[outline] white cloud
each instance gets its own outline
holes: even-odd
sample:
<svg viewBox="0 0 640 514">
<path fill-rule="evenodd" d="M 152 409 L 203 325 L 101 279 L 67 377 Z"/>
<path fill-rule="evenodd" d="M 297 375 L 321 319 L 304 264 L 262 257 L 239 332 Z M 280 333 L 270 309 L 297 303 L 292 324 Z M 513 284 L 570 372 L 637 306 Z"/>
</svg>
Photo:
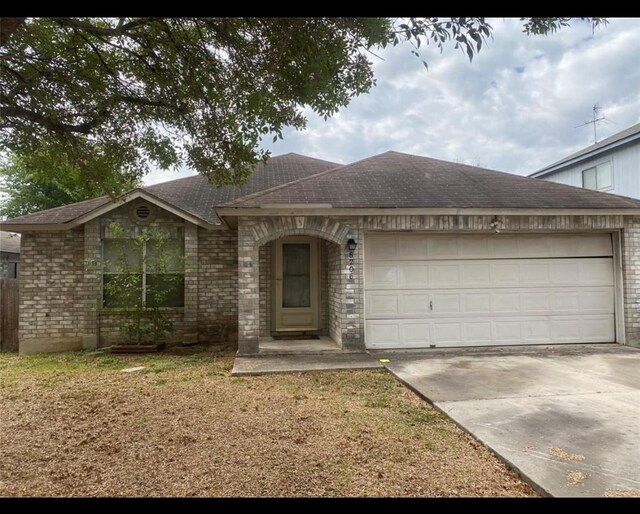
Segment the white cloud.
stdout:
<svg viewBox="0 0 640 514">
<path fill-rule="evenodd" d="M 350 162 L 385 150 L 392 149 L 452 160 L 461 160 L 515 173 L 529 173 L 593 142 L 591 127 L 573 128 L 590 118 L 592 105 L 598 101 L 609 121 L 598 125 L 600 139 L 640 121 L 640 19 L 612 19 L 607 27 L 592 32 L 589 24 L 579 23 L 550 36 L 525 36 L 517 19 L 493 20 L 494 38 L 471 63 L 459 52 L 450 48 L 441 54 L 433 48 L 422 52 L 429 64 L 428 72 L 405 45 L 384 50 L 379 54 L 386 60 L 373 63 L 378 84 L 368 95 L 357 98 L 337 116 L 327 121 L 311 115 L 308 129 L 303 132 L 289 131 L 283 141 L 267 146 L 276 154 L 292 151 L 340 162 Z"/>
<path fill-rule="evenodd" d="M 610 19 L 609 25 L 592 33 L 590 25 L 579 22 L 550 36 L 525 36 L 517 19 L 493 20 L 494 36 L 471 64 L 460 51 L 449 48 L 442 53 L 432 48 L 422 49 L 422 56 L 430 63 L 428 72 L 405 44 L 378 52 L 385 60 L 373 62 L 377 85 L 370 93 L 357 98 L 337 115 L 327 121 L 310 113 L 307 131 L 286 131 L 284 141 L 264 145 L 275 154 L 294 152 L 343 163 L 347 163 L 391 149 L 451 160 L 460 160 L 514 173 L 527 174 L 592 143 L 591 126 L 573 128 L 590 118 L 592 105 L 599 102 L 608 121 L 598 125 L 599 140 L 640 121 L 640 18 Z M 188 169 L 176 173 L 154 172 L 144 182 L 153 183 L 191 174 Z"/>
</svg>

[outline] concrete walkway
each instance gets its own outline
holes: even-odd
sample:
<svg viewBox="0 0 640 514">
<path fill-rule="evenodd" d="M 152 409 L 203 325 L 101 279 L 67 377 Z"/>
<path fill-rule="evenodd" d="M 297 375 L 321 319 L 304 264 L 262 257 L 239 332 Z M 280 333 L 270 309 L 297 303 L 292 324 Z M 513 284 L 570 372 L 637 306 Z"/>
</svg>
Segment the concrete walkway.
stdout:
<svg viewBox="0 0 640 514">
<path fill-rule="evenodd" d="M 252 357 L 236 357 L 231 375 L 236 376 L 309 371 L 361 369 L 382 369 L 383 365 L 367 354 L 359 353 L 343 353 L 271 355 L 267 354 Z"/>
<path fill-rule="evenodd" d="M 437 351 L 433 350 L 419 353 L 375 351 L 375 358 L 390 358 L 386 366 L 396 377 L 447 414 L 460 426 L 493 450 L 519 472 L 541 493 L 554 496 L 640 496 L 640 350 L 614 345 L 572 345 L 562 346 Z"/>
</svg>

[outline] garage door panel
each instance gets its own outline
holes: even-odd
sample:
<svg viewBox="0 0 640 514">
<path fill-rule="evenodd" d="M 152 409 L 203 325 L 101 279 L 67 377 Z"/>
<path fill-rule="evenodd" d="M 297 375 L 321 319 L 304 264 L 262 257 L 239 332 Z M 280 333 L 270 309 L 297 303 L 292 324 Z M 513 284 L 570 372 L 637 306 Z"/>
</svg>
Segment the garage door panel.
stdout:
<svg viewBox="0 0 640 514">
<path fill-rule="evenodd" d="M 366 313 L 368 317 L 379 318 L 394 318 L 399 316 L 403 312 L 399 307 L 399 300 L 401 295 L 395 293 L 385 292 L 375 292 L 366 294 Z"/>
<path fill-rule="evenodd" d="M 520 265 L 521 280 L 523 284 L 529 283 L 534 284 L 549 284 L 549 266 L 544 262 L 527 262 Z"/>
<path fill-rule="evenodd" d="M 509 313 L 520 313 L 520 292 L 500 292 L 491 294 L 491 311 L 498 314 Z"/>
<path fill-rule="evenodd" d="M 366 327 L 368 345 L 373 348 L 388 348 L 398 346 L 403 344 L 403 338 L 400 337 L 401 331 L 401 324 L 398 322 L 378 322 L 376 323 L 368 323 Z"/>
<path fill-rule="evenodd" d="M 428 258 L 427 241 L 424 237 L 410 237 L 406 238 L 400 238 L 397 242 L 397 246 L 398 258 L 404 260 L 423 260 Z"/>
<path fill-rule="evenodd" d="M 368 290 L 385 289 L 413 289 L 436 288 L 440 289 L 477 288 L 494 288 L 571 286 L 575 285 L 586 286 L 613 285 L 613 264 L 611 258 L 597 258 L 579 259 L 568 258 L 566 259 L 511 259 L 488 261 L 426 261 L 422 263 L 414 261 L 400 261 L 392 263 L 366 262 L 366 286 Z"/>
<path fill-rule="evenodd" d="M 464 302 L 463 301 L 464 308 L 464 312 L 474 315 L 481 313 L 487 313 L 491 312 L 491 294 L 487 292 L 478 292 L 473 291 L 463 294 Z"/>
<path fill-rule="evenodd" d="M 522 297 L 522 307 L 524 311 L 539 314 L 548 312 L 550 308 L 551 293 L 547 291 L 536 291 L 523 292 Z"/>
<path fill-rule="evenodd" d="M 419 321 L 417 322 L 402 324 L 401 335 L 402 333 L 402 344 L 406 346 L 427 346 L 431 344 L 430 328 L 431 328 L 429 323 Z"/>
<path fill-rule="evenodd" d="M 580 290 L 576 291 L 564 291 L 558 292 L 549 295 L 551 300 L 551 309 L 558 312 L 574 312 L 579 311 L 580 298 Z"/>
<path fill-rule="evenodd" d="M 365 254 L 374 255 L 377 260 L 399 260 L 505 258 L 553 258 L 576 257 L 606 257 L 614 255 L 610 234 L 606 233 L 592 234 L 501 234 L 493 236 L 461 235 L 383 234 L 369 233 L 365 242 Z"/>
<path fill-rule="evenodd" d="M 614 333 L 614 315 L 599 315 L 551 316 L 487 319 L 478 318 L 457 322 L 453 319 L 416 320 L 370 320 L 366 322 L 367 348 L 415 348 L 435 346 L 440 347 L 535 344 L 582 343 L 598 343 L 615 342 Z"/>
<path fill-rule="evenodd" d="M 435 293 L 431 295 L 431 300 L 432 312 L 435 317 L 443 314 L 453 314 L 458 315 L 462 313 L 461 298 L 461 293 Z"/>
<path fill-rule="evenodd" d="M 464 341 L 469 344 L 486 344 L 492 342 L 492 325 L 490 321 L 473 321 L 471 322 L 464 322 L 463 325 Z"/>
<path fill-rule="evenodd" d="M 604 285 L 612 283 L 612 263 L 611 259 L 587 259 L 589 260 L 584 260 L 579 263 L 579 280 L 581 285 Z"/>
<path fill-rule="evenodd" d="M 539 344 L 551 341 L 549 322 L 545 319 L 533 319 L 531 320 L 522 321 L 522 332 L 523 342 L 531 344 Z"/>
<path fill-rule="evenodd" d="M 509 344 L 510 341 L 522 341 L 521 326 L 521 322 L 518 320 L 497 320 L 493 322 L 493 338 L 496 342 L 504 344 Z"/>
<path fill-rule="evenodd" d="M 463 257 L 469 259 L 483 259 L 492 257 L 488 242 L 488 238 L 479 238 L 476 236 L 459 236 L 459 257 Z"/>
<path fill-rule="evenodd" d="M 425 238 L 427 241 L 427 245 L 428 257 L 431 259 L 455 259 L 459 257 L 458 246 L 458 236 L 444 236 L 440 237 Z"/>
<path fill-rule="evenodd" d="M 615 320 L 613 315 L 608 316 L 598 316 L 584 317 L 581 324 L 580 340 L 587 342 L 615 342 L 610 336 L 615 330 Z"/>
<path fill-rule="evenodd" d="M 365 306 L 367 347 L 376 348 L 408 348 L 486 345 L 615 342 L 614 288 L 611 238 L 609 234 L 466 236 L 445 236 L 384 234 L 372 236 L 375 242 L 365 241 Z"/>
<path fill-rule="evenodd" d="M 607 313 L 612 313 L 613 311 L 612 307 L 614 304 L 614 291 L 613 287 L 606 287 L 597 289 L 581 291 L 579 298 L 579 308 L 580 312 Z"/>
<path fill-rule="evenodd" d="M 398 267 L 390 264 L 371 264 L 367 266 L 367 274 L 366 278 L 367 286 L 372 289 L 386 289 L 397 288 L 399 284 L 398 279 Z"/>
<path fill-rule="evenodd" d="M 432 335 L 433 333 L 432 341 L 438 346 L 453 346 L 462 342 L 462 328 L 461 323 L 454 321 L 434 321 L 432 325 Z"/>
<path fill-rule="evenodd" d="M 406 314 L 409 317 L 415 317 L 418 315 L 425 316 L 429 314 L 430 310 L 430 303 L 431 295 L 427 292 L 409 292 L 398 294 L 401 312 Z"/>
<path fill-rule="evenodd" d="M 431 287 L 429 272 L 430 274 L 429 265 L 417 263 L 405 263 L 402 265 L 398 266 L 398 283 L 400 289 L 419 289 L 425 287 Z"/>
<path fill-rule="evenodd" d="M 394 260 L 399 258 L 396 247 L 398 238 L 394 236 L 386 235 L 388 236 L 381 236 L 367 237 L 365 244 L 365 250 L 368 255 L 374 255 L 377 260 Z"/>
<path fill-rule="evenodd" d="M 581 319 L 577 318 L 570 319 L 550 318 L 550 336 L 553 341 L 564 342 L 575 342 L 579 340 L 581 331 L 580 323 Z"/>
<path fill-rule="evenodd" d="M 429 281 L 429 286 L 435 288 L 440 288 L 445 287 L 454 288 L 461 287 L 460 278 L 460 274 L 461 268 L 460 264 L 454 263 L 449 264 L 431 263 L 428 265 Z"/>
<path fill-rule="evenodd" d="M 552 288 L 541 290 L 537 288 L 521 289 L 498 289 L 490 291 L 474 289 L 401 291 L 392 290 L 368 291 L 365 296 L 365 312 L 367 319 L 397 319 L 452 317 L 463 319 L 480 315 L 487 317 L 495 317 L 531 315 L 567 315 L 583 313 L 602 314 L 613 314 L 614 290 L 612 286 L 582 288 Z"/>
<path fill-rule="evenodd" d="M 492 269 L 490 261 L 480 262 L 474 262 L 470 261 L 462 266 L 463 286 L 472 288 L 477 287 L 490 287 L 492 284 Z"/>
<path fill-rule="evenodd" d="M 573 249 L 573 255 L 580 256 L 594 256 L 598 255 L 603 256 L 613 256 L 613 249 L 612 240 L 609 234 L 603 234 L 598 237 L 594 237 L 593 235 L 580 234 L 571 237 L 571 239 L 575 242 L 575 246 Z"/>
<path fill-rule="evenodd" d="M 508 261 L 506 262 L 495 262 L 491 264 L 491 284 L 497 287 L 504 286 L 511 287 L 520 285 L 520 270 L 522 263 L 515 261 Z"/>
</svg>

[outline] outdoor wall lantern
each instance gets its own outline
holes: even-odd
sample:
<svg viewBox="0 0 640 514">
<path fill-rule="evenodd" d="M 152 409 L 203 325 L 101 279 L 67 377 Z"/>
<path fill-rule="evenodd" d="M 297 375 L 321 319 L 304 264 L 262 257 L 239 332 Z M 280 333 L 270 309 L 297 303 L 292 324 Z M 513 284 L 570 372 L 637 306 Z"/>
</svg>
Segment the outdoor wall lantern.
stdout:
<svg viewBox="0 0 640 514">
<path fill-rule="evenodd" d="M 500 217 L 496 215 L 492 218 L 491 225 L 492 230 L 493 228 L 494 233 L 499 234 L 503 226 L 504 222 L 504 220 Z"/>
<path fill-rule="evenodd" d="M 353 238 L 349 238 L 351 239 L 348 239 L 347 244 L 348 249 L 353 252 L 354 251 L 356 250 L 357 245 L 356 241 Z"/>
</svg>

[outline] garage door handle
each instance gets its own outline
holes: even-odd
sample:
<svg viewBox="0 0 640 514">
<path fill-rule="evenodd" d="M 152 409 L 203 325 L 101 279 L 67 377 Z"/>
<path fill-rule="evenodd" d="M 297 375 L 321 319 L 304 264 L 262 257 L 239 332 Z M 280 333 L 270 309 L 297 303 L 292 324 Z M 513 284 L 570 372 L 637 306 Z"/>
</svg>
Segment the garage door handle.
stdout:
<svg viewBox="0 0 640 514">
<path fill-rule="evenodd" d="M 433 311 L 433 303 L 431 300 L 429 303 L 429 310 L 432 311 Z"/>
</svg>

